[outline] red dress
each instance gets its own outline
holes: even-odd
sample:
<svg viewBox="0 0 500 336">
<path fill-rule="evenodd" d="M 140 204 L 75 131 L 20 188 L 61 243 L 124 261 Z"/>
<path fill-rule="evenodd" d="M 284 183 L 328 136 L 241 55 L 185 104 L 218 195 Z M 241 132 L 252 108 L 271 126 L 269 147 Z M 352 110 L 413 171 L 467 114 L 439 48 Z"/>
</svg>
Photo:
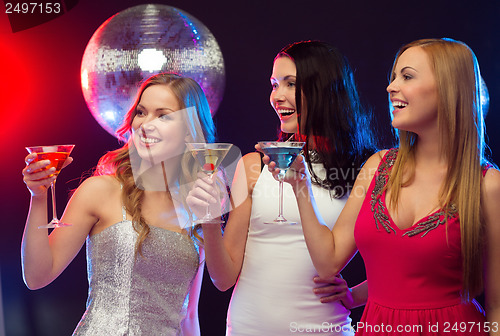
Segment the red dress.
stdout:
<svg viewBox="0 0 500 336">
<path fill-rule="evenodd" d="M 397 149 L 390 149 L 383 158 L 372 181 L 356 222 L 354 233 L 357 246 L 364 260 L 367 275 L 369 296 L 361 321 L 356 325 L 356 335 L 416 335 L 462 335 L 487 335 L 488 327 L 493 327 L 486 322 L 483 310 L 477 302 L 462 302 L 460 294 L 462 287 L 462 263 L 459 218 L 454 206 L 449 209 L 451 217 L 446 224 L 444 213 L 441 209 L 423 218 L 408 229 L 402 230 L 397 227 L 388 213 L 385 203 L 385 191 L 381 192 L 387 182 L 388 176 L 397 155 Z"/>
</svg>

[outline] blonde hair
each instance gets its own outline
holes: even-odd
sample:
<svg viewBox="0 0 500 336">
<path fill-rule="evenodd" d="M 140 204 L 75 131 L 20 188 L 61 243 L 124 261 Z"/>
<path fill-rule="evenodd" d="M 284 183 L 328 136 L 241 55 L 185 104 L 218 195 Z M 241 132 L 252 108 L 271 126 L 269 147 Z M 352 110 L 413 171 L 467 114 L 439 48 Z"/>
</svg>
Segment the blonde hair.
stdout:
<svg viewBox="0 0 500 336">
<path fill-rule="evenodd" d="M 482 166 L 485 162 L 484 155 L 484 126 L 483 113 L 480 99 L 481 79 L 477 60 L 472 50 L 462 42 L 449 39 L 421 39 L 405 45 L 398 51 L 393 65 L 391 81 L 394 75 L 394 68 L 401 54 L 411 47 L 419 47 L 426 52 L 435 77 L 438 94 L 438 126 L 440 133 L 440 144 L 441 154 L 446 158 L 448 165 L 447 173 L 439 195 L 440 206 L 445 209 L 447 218 L 453 204 L 458 210 L 460 222 L 463 265 L 463 289 L 462 296 L 464 300 L 469 300 L 479 294 L 483 287 L 483 244 L 484 222 L 481 210 L 481 194 Z M 415 150 L 418 141 L 415 133 L 399 130 L 399 151 L 387 185 L 391 195 L 390 200 L 391 207 L 397 205 L 401 187 L 410 183 L 414 177 L 415 163 Z M 403 175 L 408 177 L 404 180 Z"/>
<path fill-rule="evenodd" d="M 137 112 L 136 108 L 140 101 L 143 93 L 148 87 L 155 85 L 164 85 L 170 88 L 179 101 L 181 109 L 186 109 L 187 113 L 182 115 L 189 132 L 188 141 L 198 141 L 202 139 L 206 142 L 215 142 L 215 127 L 210 112 L 208 102 L 200 86 L 192 79 L 169 73 L 162 73 L 148 78 L 140 87 L 135 101 L 125 118 L 123 125 L 116 131 L 119 139 L 126 141 L 131 132 L 132 122 Z M 138 234 L 136 245 L 136 253 L 142 254 L 142 245 L 151 230 L 143 217 L 141 212 L 144 195 L 144 190 L 136 186 L 130 158 L 137 151 L 131 140 L 128 140 L 123 147 L 105 154 L 99 161 L 94 175 L 113 174 L 122 185 L 122 201 L 127 212 L 131 215 L 134 229 Z M 186 210 L 188 208 L 185 200 L 189 190 L 189 183 L 197 178 L 197 166 L 192 155 L 187 151 L 181 158 L 181 174 L 179 178 L 179 188 L 180 200 Z M 200 224 L 189 229 L 188 234 L 196 241 L 202 243 Z M 193 215 L 189 214 L 190 221 Z"/>
</svg>

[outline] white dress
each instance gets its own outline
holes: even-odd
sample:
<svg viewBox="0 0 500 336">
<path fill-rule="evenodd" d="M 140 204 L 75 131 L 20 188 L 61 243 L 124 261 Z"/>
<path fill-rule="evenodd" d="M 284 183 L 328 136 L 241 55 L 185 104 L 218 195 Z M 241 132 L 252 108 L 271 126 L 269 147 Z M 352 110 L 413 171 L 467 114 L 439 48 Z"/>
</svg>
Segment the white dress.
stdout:
<svg viewBox="0 0 500 336">
<path fill-rule="evenodd" d="M 303 234 L 297 204 L 290 184 L 284 183 L 284 218 L 298 223 L 294 225 L 264 224 L 278 216 L 278 184 L 265 166 L 254 188 L 252 198 L 252 208 L 248 236 L 241 273 L 235 286 L 228 311 L 227 326 L 227 335 L 234 336 L 246 335 L 250 336 L 311 335 L 354 335 L 351 325 L 350 312 L 339 302 L 323 304 L 319 300 L 319 296 L 313 293 L 313 288 L 318 286 L 312 280 L 317 274 L 308 252 Z M 313 185 L 313 193 L 319 210 L 326 224 L 332 228 L 345 204 L 347 197 L 339 200 L 331 198 L 328 190 Z M 314 164 L 315 172 L 321 169 L 324 177 L 324 167 L 320 164 Z"/>
</svg>

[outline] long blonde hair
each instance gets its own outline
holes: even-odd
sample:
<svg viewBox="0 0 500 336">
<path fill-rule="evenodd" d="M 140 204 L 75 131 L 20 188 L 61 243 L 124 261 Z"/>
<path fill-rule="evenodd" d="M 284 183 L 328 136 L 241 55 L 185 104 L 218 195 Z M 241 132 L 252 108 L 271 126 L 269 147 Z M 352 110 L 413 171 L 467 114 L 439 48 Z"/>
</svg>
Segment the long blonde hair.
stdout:
<svg viewBox="0 0 500 336">
<path fill-rule="evenodd" d="M 137 112 L 137 107 L 145 90 L 149 87 L 155 85 L 167 85 L 178 99 L 181 109 L 186 109 L 187 113 L 183 117 L 189 131 L 188 142 L 201 138 L 210 143 L 215 141 L 215 127 L 210 112 L 208 102 L 200 86 L 192 79 L 169 73 L 161 73 L 153 76 L 145 80 L 139 89 L 136 100 L 126 115 L 124 123 L 117 133 L 120 139 L 126 141 L 124 146 L 103 156 L 98 164 L 94 175 L 113 174 L 122 185 L 122 201 L 126 210 L 132 217 L 133 227 L 139 233 L 136 245 L 136 253 L 142 253 L 141 246 L 151 230 L 143 217 L 141 212 L 144 195 L 144 190 L 137 187 L 134 177 L 130 157 L 136 150 L 131 140 L 126 138 L 131 134 L 132 122 Z M 192 155 L 186 151 L 181 158 L 181 175 L 179 179 L 179 188 L 180 200 L 186 210 L 188 208 L 185 200 L 189 190 L 189 182 L 195 180 L 197 176 L 197 166 Z M 202 228 L 198 225 L 189 230 L 188 234 L 197 241 L 202 243 L 200 232 Z M 191 221 L 193 215 L 189 214 Z"/>
<path fill-rule="evenodd" d="M 483 287 L 483 251 L 484 220 L 481 211 L 481 193 L 482 167 L 485 163 L 484 152 L 484 120 L 480 98 L 481 80 L 478 62 L 472 50 L 462 42 L 449 39 L 421 39 L 405 45 L 398 51 L 391 71 L 394 77 L 394 68 L 401 54 L 410 47 L 420 47 L 426 52 L 436 80 L 438 95 L 438 127 L 440 131 L 440 142 L 441 154 L 446 158 L 448 166 L 447 173 L 439 197 L 440 206 L 448 211 L 453 204 L 458 210 L 461 230 L 461 243 L 463 262 L 463 299 L 468 300 L 479 294 Z M 411 182 L 414 175 L 415 163 L 415 150 L 418 141 L 416 133 L 398 130 L 399 142 L 399 151 L 387 185 L 391 195 L 390 204 L 397 206 L 401 187 Z M 404 181 L 405 168 L 408 179 Z"/>
</svg>

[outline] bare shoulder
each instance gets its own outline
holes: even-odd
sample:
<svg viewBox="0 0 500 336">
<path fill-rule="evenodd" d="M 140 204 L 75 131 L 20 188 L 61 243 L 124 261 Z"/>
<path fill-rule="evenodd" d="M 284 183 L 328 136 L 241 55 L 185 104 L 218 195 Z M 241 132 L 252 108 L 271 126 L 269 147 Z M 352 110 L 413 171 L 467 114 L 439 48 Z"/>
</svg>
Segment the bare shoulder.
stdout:
<svg viewBox="0 0 500 336">
<path fill-rule="evenodd" d="M 104 221 L 109 223 L 108 217 L 110 217 L 109 209 L 117 209 L 116 212 L 119 220 L 120 198 L 121 191 L 120 184 L 113 176 L 98 176 L 88 178 L 79 186 L 72 196 L 64 213 L 63 218 L 72 223 L 80 228 L 87 234 L 95 227 L 95 225 Z"/>
<path fill-rule="evenodd" d="M 261 157 L 259 153 L 257 152 L 252 152 L 243 156 L 242 161 L 245 168 L 246 175 L 249 182 L 253 182 L 255 183 L 260 175 L 261 169 Z"/>
<path fill-rule="evenodd" d="M 496 239 L 500 238 L 500 227 L 499 223 L 500 213 L 500 207 L 498 206 L 500 203 L 500 172 L 498 169 L 490 168 L 486 173 L 483 180 L 482 191 L 482 204 L 487 226 L 489 233 L 489 238 Z"/>
<path fill-rule="evenodd" d="M 261 157 L 259 153 L 257 152 L 251 152 L 243 156 L 242 160 L 244 163 L 245 167 L 249 167 L 256 166 L 256 165 L 260 167 L 261 163 Z"/>
<path fill-rule="evenodd" d="M 117 179 L 113 176 L 109 175 L 105 175 L 101 176 L 95 176 L 87 178 L 79 187 L 76 192 L 88 194 L 93 194 L 97 197 L 105 196 L 115 192 L 120 189 L 120 184 Z"/>
<path fill-rule="evenodd" d="M 375 153 L 369 158 L 368 159 L 363 166 L 358 176 L 359 179 L 362 180 L 371 181 L 381 161 L 388 151 L 389 150 L 382 150 Z"/>
<path fill-rule="evenodd" d="M 483 180 L 483 195 L 486 201 L 488 201 L 491 199 L 496 202 L 497 205 L 500 201 L 500 171 L 494 168 L 490 168 L 486 173 Z"/>
<path fill-rule="evenodd" d="M 79 186 L 73 195 L 72 201 L 77 202 L 79 204 L 85 204 L 95 211 L 113 200 L 119 200 L 121 189 L 120 183 L 114 176 L 108 175 L 89 177 Z"/>
<path fill-rule="evenodd" d="M 377 168 L 381 161 L 388 151 L 389 150 L 385 149 L 377 152 L 370 156 L 363 166 L 363 167 L 370 168 Z"/>
</svg>

